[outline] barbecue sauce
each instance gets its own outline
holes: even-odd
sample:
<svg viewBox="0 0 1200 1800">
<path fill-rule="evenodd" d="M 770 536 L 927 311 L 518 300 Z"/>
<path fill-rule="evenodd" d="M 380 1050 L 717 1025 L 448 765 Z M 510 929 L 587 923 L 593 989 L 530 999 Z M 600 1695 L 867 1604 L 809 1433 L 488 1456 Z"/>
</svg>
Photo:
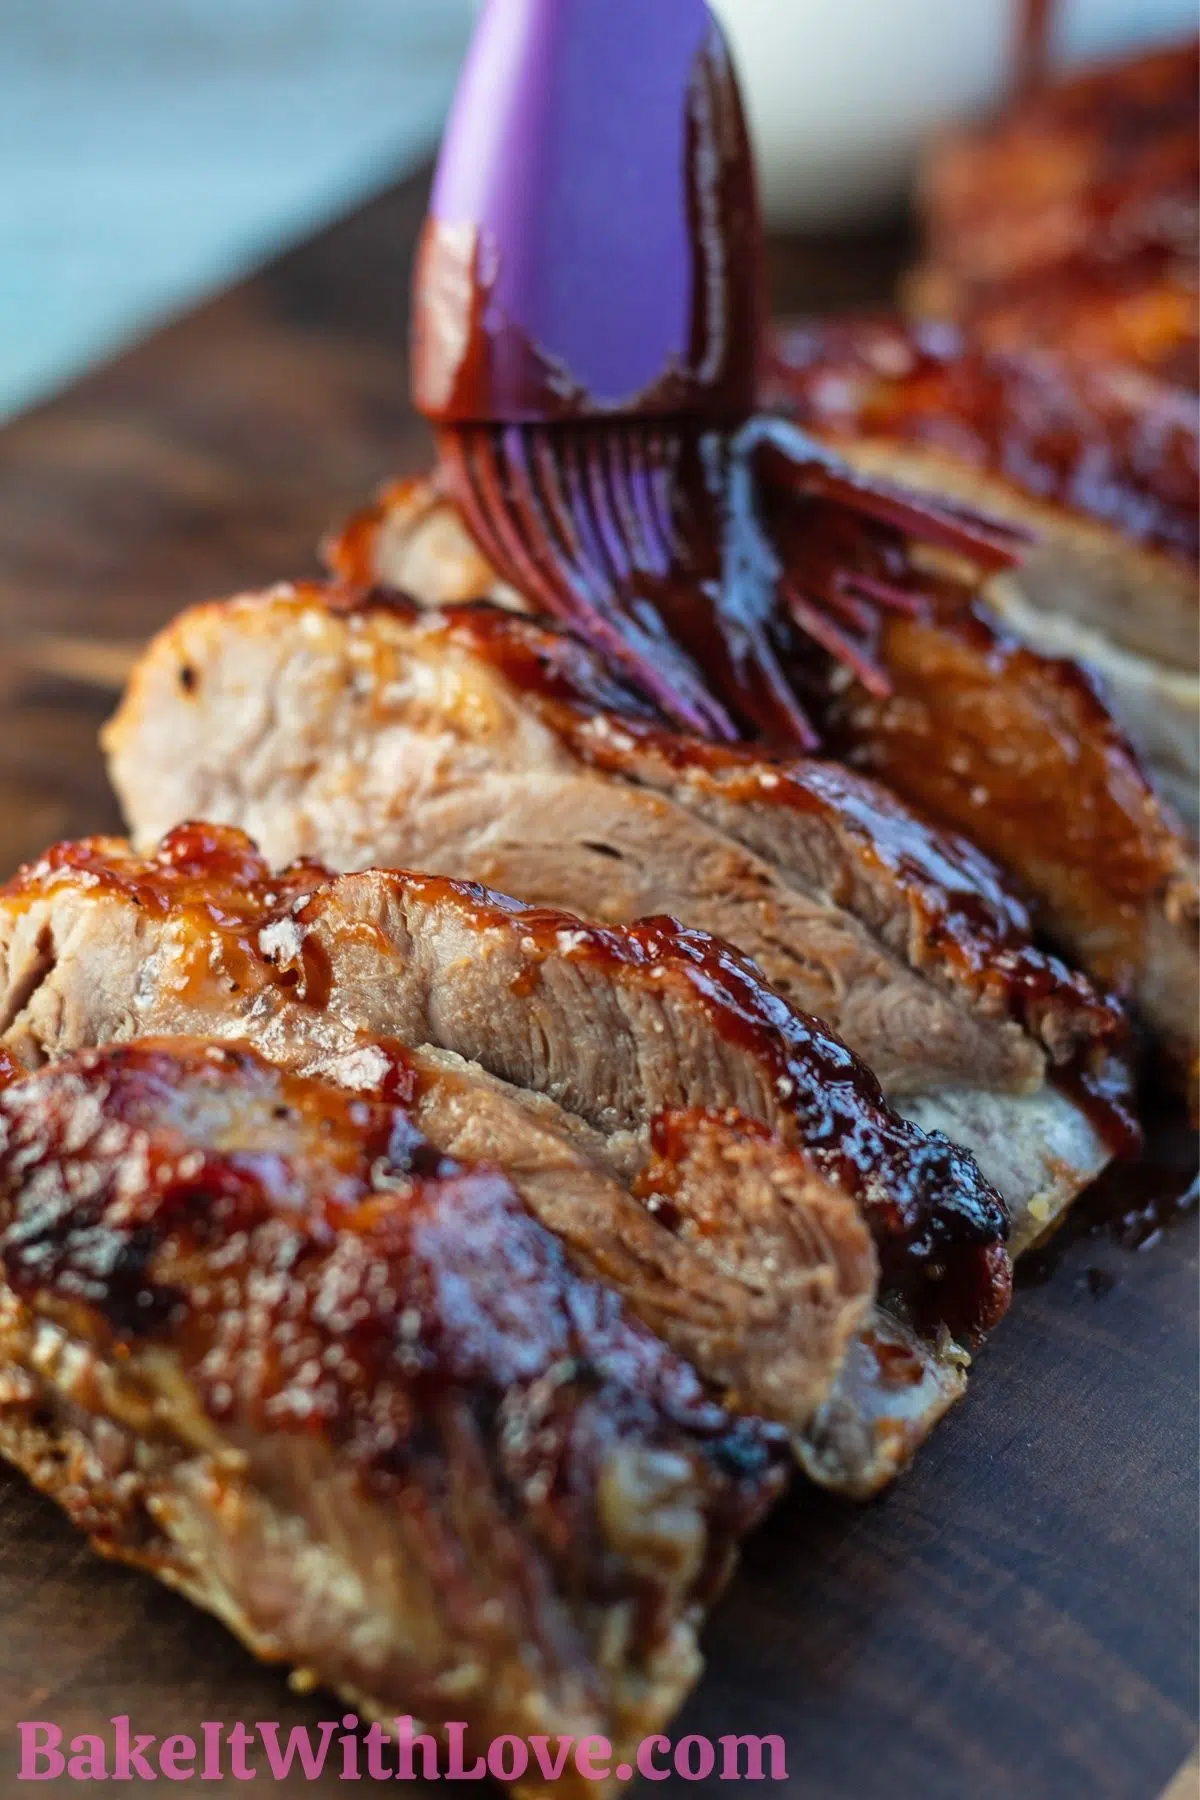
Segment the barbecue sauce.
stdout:
<svg viewBox="0 0 1200 1800">
<path fill-rule="evenodd" d="M 302 1437 L 380 1494 L 403 1492 L 409 1542 L 428 1508 L 434 1543 L 447 1543 L 446 1488 L 491 1481 L 505 1500 L 519 1494 L 533 1543 L 570 1575 L 570 1589 L 609 1601 L 624 1590 L 646 1607 L 645 1628 L 680 1596 L 648 1567 L 624 1561 L 597 1516 L 600 1478 L 616 1446 L 667 1452 L 713 1537 L 713 1559 L 696 1573 L 694 1599 L 718 1580 L 732 1537 L 755 1520 L 783 1486 L 789 1456 L 783 1429 L 728 1414 L 707 1395 L 692 1369 L 625 1312 L 613 1294 L 571 1273 L 559 1243 L 528 1216 L 502 1173 L 440 1157 L 419 1175 L 391 1163 L 398 1108 L 282 1071 L 251 1053 L 184 1039 L 166 1039 L 84 1053 L 48 1068 L 0 1094 L 0 1265 L 12 1290 L 98 1348 L 129 1398 L 141 1398 L 135 1353 L 148 1340 L 165 1344 L 179 1365 L 180 1389 L 243 1449 L 239 1472 L 280 1432 Z M 237 1110 L 236 1149 L 223 1149 L 209 1122 L 225 1105 Z M 461 1595 L 464 1617 L 478 1606 L 469 1583 Z M 174 1413 L 154 1412 L 154 1431 L 169 1430 Z"/>
<path fill-rule="evenodd" d="M 1049 1242 L 1022 1257 L 1017 1267 L 1018 1286 L 1038 1286 L 1053 1278 L 1070 1252 L 1083 1241 L 1114 1245 L 1125 1251 L 1152 1250 L 1171 1229 L 1195 1215 L 1200 1197 L 1200 1176 L 1197 1172 L 1200 1148 L 1195 1130 L 1184 1122 L 1179 1109 L 1147 1095 L 1144 1105 L 1145 1145 L 1141 1155 L 1132 1161 L 1114 1161 L 1076 1202 Z M 1095 1297 L 1103 1297 L 1120 1279 L 1120 1270 L 1086 1268 L 1083 1280 Z"/>
<path fill-rule="evenodd" d="M 465 224 L 457 214 L 465 199 L 445 199 L 439 178 L 417 251 L 413 292 L 412 393 L 416 408 L 440 427 L 639 416 L 653 419 L 694 415 L 737 422 L 753 409 L 763 311 L 763 243 L 754 164 L 738 87 L 720 30 L 711 19 L 677 102 L 682 107 L 683 179 L 671 205 L 687 215 L 658 221 L 669 240 L 660 274 L 688 314 L 684 335 L 656 317 L 662 344 L 647 343 L 645 292 L 614 295 L 611 315 L 596 309 L 590 290 L 612 281 L 579 231 L 577 197 L 561 199 L 562 183 L 550 183 L 538 240 L 531 239 L 509 208 L 500 208 L 513 241 L 497 242 L 498 228 L 487 217 Z M 598 392 L 596 378 L 573 363 L 566 344 L 579 333 L 561 296 L 570 292 L 597 337 L 611 339 L 606 360 L 632 366 L 656 359 L 655 371 L 627 392 Z M 502 119 L 494 155 L 516 151 L 512 168 L 526 169 L 523 127 L 515 114 Z M 585 82 L 576 94 L 575 130 L 586 143 L 595 127 L 589 111 L 599 103 Z M 674 171 L 653 168 L 649 180 L 670 193 Z M 678 233 L 687 267 L 676 269 L 671 253 Z M 557 222 L 560 239 L 548 253 L 541 242 Z M 545 317 L 547 341 L 540 341 L 530 318 Z M 625 343 L 627 354 L 612 356 L 612 345 Z M 444 155 L 455 148 L 452 122 Z M 568 158 L 577 147 L 573 139 L 563 147 Z M 569 94 L 559 96 L 570 115 Z"/>
<path fill-rule="evenodd" d="M 1152 384 L 1056 345 L 1052 356 L 1038 346 L 1008 349 L 981 345 L 952 326 L 879 320 L 821 322 L 783 329 L 775 337 L 764 389 L 764 402 L 804 425 L 837 438 L 896 440 L 970 464 L 1025 492 L 1036 507 L 1054 503 L 1110 526 L 1132 541 L 1193 563 L 1200 559 L 1200 521 L 1194 499 L 1200 478 L 1195 406 L 1183 392 Z"/>
<path fill-rule="evenodd" d="M 885 1280 L 894 1289 L 916 1292 L 958 1332 L 986 1328 L 1007 1304 L 1002 1243 L 1009 1229 L 1002 1202 L 968 1155 L 935 1134 L 928 1135 L 890 1111 L 872 1071 L 816 1020 L 793 1012 L 734 948 L 668 918 L 646 919 L 622 930 L 592 925 L 554 909 L 525 906 L 471 883 L 399 873 L 380 877 L 420 904 L 452 904 L 483 943 L 491 933 L 519 950 L 533 1000 L 541 983 L 540 965 L 552 959 L 597 967 L 616 988 L 703 1015 L 716 1039 L 745 1064 L 747 1104 L 789 1140 L 803 1144 L 824 1173 L 858 1201 L 875 1239 Z M 187 828 L 166 838 L 158 858 L 135 858 L 117 839 L 61 847 L 17 879 L 16 902 L 75 874 L 90 887 L 108 882 L 149 906 L 196 921 L 190 936 L 196 981 L 212 986 L 214 941 L 226 969 L 234 960 L 229 947 L 247 959 L 246 986 L 275 987 L 300 1006 L 329 1002 L 333 970 L 304 951 L 331 910 L 336 933 L 338 882 L 312 864 L 271 876 L 244 835 L 232 829 Z M 585 1117 L 593 1096 L 579 1106 Z"/>
<path fill-rule="evenodd" d="M 1083 1051 L 1066 1064 L 1053 1070 L 1050 1077 L 1055 1086 L 1068 1096 L 1090 1122 L 1111 1156 L 1119 1162 L 1127 1162 L 1139 1155 L 1144 1145 L 1144 1135 L 1139 1118 L 1128 1058 L 1103 1059 Z"/>
<path fill-rule="evenodd" d="M 933 591 L 920 617 L 888 624 L 884 643 L 894 694 L 883 702 L 859 685 L 844 685 L 828 664 L 814 704 L 831 754 L 878 778 L 939 825 L 967 836 L 1005 869 L 1036 871 L 1036 903 L 1054 920 L 1055 935 L 1070 952 L 1078 946 L 1096 979 L 1120 995 L 1134 990 L 1143 969 L 1148 917 L 1163 905 L 1163 894 L 1177 887 L 1180 908 L 1194 907 L 1179 835 L 1160 808 L 1135 753 L 1085 670 L 1065 660 L 1042 657 L 997 627 L 974 597 Z"/>
<path fill-rule="evenodd" d="M 1015 84 L 1018 94 L 1028 94 L 1043 85 L 1048 75 L 1057 5 L 1055 0 L 1017 0 L 1018 21 L 1016 39 Z"/>
</svg>

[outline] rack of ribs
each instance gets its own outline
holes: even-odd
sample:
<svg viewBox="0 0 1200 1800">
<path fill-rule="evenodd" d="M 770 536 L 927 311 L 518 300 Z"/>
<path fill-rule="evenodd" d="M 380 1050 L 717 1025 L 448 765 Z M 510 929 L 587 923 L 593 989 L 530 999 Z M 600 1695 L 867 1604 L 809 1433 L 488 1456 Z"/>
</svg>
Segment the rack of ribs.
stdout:
<svg viewBox="0 0 1200 1800">
<path fill-rule="evenodd" d="M 738 1542 L 783 1488 L 788 1462 L 783 1430 L 724 1412 L 687 1364 L 631 1314 L 614 1292 L 579 1273 L 498 1165 L 450 1157 L 427 1139 L 412 1087 L 372 1098 L 282 1069 L 241 1046 L 177 1037 L 78 1052 L 0 1089 L 0 1451 L 61 1505 L 102 1552 L 141 1566 L 219 1616 L 254 1651 L 335 1688 L 364 1716 L 386 1725 L 411 1711 L 427 1730 L 461 1720 L 484 1741 L 502 1733 L 606 1735 L 620 1756 L 667 1722 L 701 1670 L 696 1628 L 730 1569 Z M 533 1780 L 527 1795 L 561 1791 Z"/>
</svg>

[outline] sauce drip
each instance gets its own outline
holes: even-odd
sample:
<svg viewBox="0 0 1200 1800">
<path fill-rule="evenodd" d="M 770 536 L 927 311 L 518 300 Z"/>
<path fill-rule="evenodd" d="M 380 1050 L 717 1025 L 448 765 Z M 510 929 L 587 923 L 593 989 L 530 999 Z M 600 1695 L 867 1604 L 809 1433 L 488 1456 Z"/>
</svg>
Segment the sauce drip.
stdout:
<svg viewBox="0 0 1200 1800">
<path fill-rule="evenodd" d="M 1027 94 L 1042 86 L 1048 76 L 1057 0 L 1017 0 L 1016 73 L 1016 87 L 1019 94 Z"/>
<path fill-rule="evenodd" d="M 1085 1241 L 1114 1245 L 1127 1252 L 1151 1250 L 1170 1230 L 1195 1213 L 1200 1199 L 1197 1134 L 1177 1115 L 1159 1106 L 1147 1126 L 1145 1150 L 1135 1161 L 1115 1161 L 1076 1203 L 1050 1243 L 1022 1258 L 1017 1267 L 1018 1286 L 1039 1286 L 1052 1279 L 1073 1247 Z M 1121 1277 L 1111 1269 L 1087 1268 L 1081 1278 L 1096 1298 L 1108 1293 Z"/>
<path fill-rule="evenodd" d="M 605 153 L 630 66 L 615 0 L 579 0 L 559 34 L 548 33 L 549 9 L 537 10 L 519 55 L 499 53 L 494 10 L 485 10 L 445 142 L 418 259 L 414 292 L 413 397 L 437 430 L 442 478 L 484 554 L 532 604 L 571 625 L 679 726 L 727 743 L 750 731 L 810 749 L 817 743 L 788 666 L 789 640 L 819 646 L 882 695 L 889 682 L 866 642 L 878 613 L 911 603 L 906 590 L 861 568 L 854 525 L 872 520 L 999 567 L 1013 561 L 1013 534 L 949 501 L 918 499 L 857 475 L 793 427 L 755 412 L 764 329 L 763 238 L 754 161 L 734 72 L 716 23 L 700 5 L 642 9 L 697 34 L 663 38 L 664 73 L 651 109 L 630 109 L 616 156 Z M 775 490 L 806 515 L 829 509 L 845 514 L 838 557 L 819 568 L 780 560 L 767 516 Z M 484 139 L 474 131 L 474 104 L 486 90 L 495 104 L 494 130 Z M 621 187 L 628 166 L 637 166 L 645 196 Z M 624 206 L 627 228 L 612 234 L 613 213 Z M 632 277 L 657 268 L 655 282 Z"/>
<path fill-rule="evenodd" d="M 1052 1073 L 1052 1082 L 1073 1101 L 1090 1121 L 1098 1136 L 1115 1159 L 1124 1163 L 1139 1155 L 1144 1143 L 1128 1062 L 1122 1058 L 1104 1059 L 1083 1052 Z"/>
</svg>

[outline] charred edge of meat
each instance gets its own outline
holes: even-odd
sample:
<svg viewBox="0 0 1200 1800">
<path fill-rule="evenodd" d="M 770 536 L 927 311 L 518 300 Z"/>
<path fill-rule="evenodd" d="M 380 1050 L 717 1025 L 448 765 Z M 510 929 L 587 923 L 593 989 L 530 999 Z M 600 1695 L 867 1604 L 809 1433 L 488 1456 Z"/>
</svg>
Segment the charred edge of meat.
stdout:
<svg viewBox="0 0 1200 1800">
<path fill-rule="evenodd" d="M 1194 407 L 1178 389 L 1059 350 L 1003 348 L 977 344 L 951 326 L 911 324 L 885 317 L 793 324 L 777 332 L 764 390 L 765 403 L 803 424 L 838 438 L 885 438 L 920 446 L 1010 481 L 1040 504 L 1051 502 L 1111 526 L 1132 541 L 1195 563 L 1200 557 L 1200 530 L 1194 498 L 1200 475 L 1200 443 Z"/>
<path fill-rule="evenodd" d="M 554 1599 L 530 1605 L 532 1618 L 561 1635 L 564 1606 L 580 1629 L 593 1609 L 633 1606 L 633 1669 L 667 1644 L 678 1617 L 709 1598 L 723 1579 L 734 1542 L 763 1512 L 784 1481 L 786 1438 L 780 1429 L 730 1417 L 706 1396 L 692 1370 L 624 1312 L 616 1295 L 569 1272 L 560 1244 L 527 1215 L 500 1172 L 460 1166 L 421 1141 L 402 1102 L 374 1102 L 274 1068 L 249 1051 L 176 1038 L 81 1053 L 0 1093 L 0 1268 L 20 1301 L 82 1334 L 107 1361 L 169 1351 L 183 1381 L 178 1405 L 199 1411 L 254 1471 L 280 1437 L 332 1450 L 372 1504 L 434 1507 L 468 1436 L 480 1448 L 502 1535 L 514 1534 L 528 1598 L 552 1570 Z M 668 1543 L 669 1505 L 656 1543 L 652 1519 L 619 1518 L 620 1469 L 669 1474 L 684 1542 Z M 462 1588 L 447 1574 L 445 1616 L 472 1604 L 471 1578 L 446 1544 Z M 153 1431 L 170 1433 L 172 1418 L 159 1409 Z M 553 1661 L 553 1641 L 530 1650 Z"/>
<path fill-rule="evenodd" d="M 1026 861 L 1020 840 L 1045 863 L 1081 861 L 1133 934 L 1141 935 L 1146 907 L 1161 903 L 1172 886 L 1189 875 L 1182 834 L 1158 799 L 1133 747 L 1111 713 L 1095 675 L 1074 661 L 1044 656 L 1020 642 L 974 600 L 966 605 L 951 583 L 941 585 L 918 616 L 890 628 L 887 654 L 899 699 L 923 695 L 920 710 L 884 703 L 838 682 L 830 665 L 811 671 L 813 704 L 829 734 L 831 749 L 880 779 L 937 819 L 951 817 L 951 829 L 974 830 L 986 841 L 1001 827 L 1007 840 L 991 847 L 1001 862 L 1019 870 Z M 936 732 L 948 729 L 942 711 L 973 704 L 984 687 L 999 698 L 1009 684 L 1014 694 L 1050 715 L 1045 744 L 1074 775 L 1076 802 L 1065 815 L 1059 786 L 1032 779 L 1027 762 L 1013 763 L 1003 798 L 987 783 L 1007 778 L 1005 765 L 989 736 L 977 734 L 976 763 L 957 770 L 931 752 Z M 918 757 L 925 762 L 925 777 L 961 794 L 961 803 L 949 812 L 925 796 Z M 1129 971 L 1097 967 L 1097 974 L 1120 994 L 1129 991 Z"/>
</svg>

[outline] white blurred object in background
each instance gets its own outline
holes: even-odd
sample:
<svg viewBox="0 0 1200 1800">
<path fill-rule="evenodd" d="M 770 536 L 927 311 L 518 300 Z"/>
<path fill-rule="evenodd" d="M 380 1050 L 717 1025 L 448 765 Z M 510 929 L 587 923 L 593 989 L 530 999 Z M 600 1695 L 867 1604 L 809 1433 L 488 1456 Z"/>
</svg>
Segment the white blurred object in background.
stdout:
<svg viewBox="0 0 1200 1800">
<path fill-rule="evenodd" d="M 910 181 L 917 149 L 933 124 L 979 109 L 1002 94 L 1014 66 L 1021 0 L 710 0 L 728 29 L 759 150 L 766 214 L 775 224 L 836 226 L 864 220 L 896 200 Z M 1058 0 L 1052 60 L 1058 66 L 1195 31 L 1197 0 Z"/>
</svg>

